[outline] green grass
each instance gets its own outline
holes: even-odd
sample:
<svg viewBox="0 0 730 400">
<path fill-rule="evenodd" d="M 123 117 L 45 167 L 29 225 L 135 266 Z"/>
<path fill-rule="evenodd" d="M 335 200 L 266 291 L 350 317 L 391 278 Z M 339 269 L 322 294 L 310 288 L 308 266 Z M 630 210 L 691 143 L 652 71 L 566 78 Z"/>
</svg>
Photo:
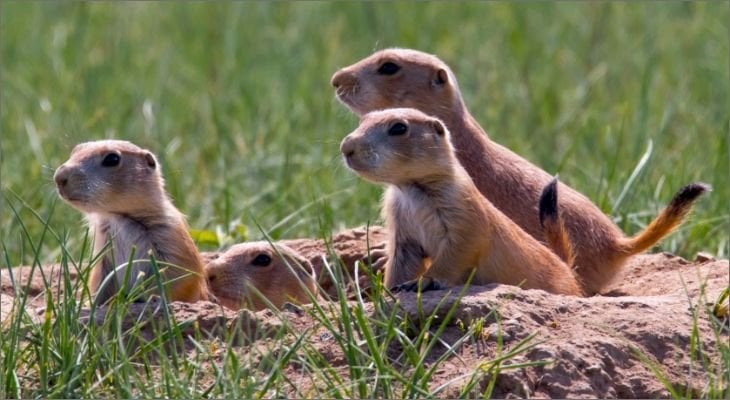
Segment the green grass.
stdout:
<svg viewBox="0 0 730 400">
<path fill-rule="evenodd" d="M 373 49 L 394 46 L 413 47 L 438 54 L 453 67 L 471 110 L 495 141 L 504 144 L 587 195 L 631 234 L 641 229 L 684 183 L 700 180 L 713 184 L 715 191 L 699 203 L 694 218 L 660 247 L 690 258 L 698 249 L 727 257 L 729 215 L 728 123 L 729 115 L 727 5 L 723 3 L 461 4 L 457 7 L 442 3 L 421 4 L 265 3 L 168 4 L 164 3 L 23 3 L 9 1 L 2 7 L 2 68 L 2 193 L 18 206 L 21 200 L 34 210 L 46 210 L 56 198 L 50 176 L 77 142 L 111 137 L 131 140 L 158 153 L 172 198 L 197 230 L 246 226 L 246 239 L 262 238 L 257 222 L 274 238 L 320 235 L 320 216 L 331 215 L 331 230 L 377 221 L 381 188 L 361 181 L 342 167 L 338 152 L 339 141 L 358 123 L 334 98 L 328 79 L 336 69 L 368 55 Z M 3 204 L 0 237 L 14 264 L 28 263 L 34 257 L 19 233 L 19 223 Z M 50 224 L 69 235 L 70 248 L 78 248 L 83 227 L 77 212 L 63 203 Z M 618 205 L 618 198 L 651 139 L 652 154 Z M 49 263 L 59 258 L 58 248 L 44 248 L 40 259 Z M 21 211 L 33 236 L 44 228 Z"/>
<path fill-rule="evenodd" d="M 339 301 L 316 303 L 305 311 L 314 323 L 306 329 L 296 329 L 283 317 L 280 325 L 266 330 L 259 324 L 252 332 L 244 328 L 247 312 L 227 331 L 211 341 L 201 336 L 193 321 L 179 321 L 162 306 L 161 318 L 148 323 L 143 319 L 130 322 L 127 313 L 138 293 L 132 292 L 114 297 L 102 322 L 95 324 L 87 321 L 95 313 L 84 279 L 73 281 L 68 276 L 77 268 L 88 271 L 96 256 L 88 254 L 77 260 L 67 253 L 64 239 L 55 237 L 63 251 L 60 264 L 64 290 L 54 297 L 47 284 L 45 313 L 35 316 L 24 307 L 31 300 L 27 292 L 17 292 L 12 310 L 3 324 L 0 339 L 0 393 L 5 398 L 97 398 L 106 397 L 179 398 L 202 397 L 225 398 L 272 398 L 277 397 L 314 398 L 389 398 L 434 397 L 451 388 L 446 383 L 435 388 L 430 379 L 447 359 L 455 355 L 463 343 L 480 340 L 482 324 L 463 325 L 460 336 L 448 343 L 440 337 L 444 329 L 454 323 L 452 316 L 459 303 L 455 301 L 447 311 L 442 308 L 411 321 L 377 279 L 368 300 L 360 296 L 348 303 L 342 286 L 338 286 Z M 502 365 L 508 360 L 532 348 L 535 343 L 533 334 L 504 350 L 500 341 L 494 357 L 483 361 L 470 372 L 451 380 L 463 383 L 459 396 L 489 396 L 499 371 L 546 364 L 549 360 L 520 364 Z M 343 366 L 332 365 L 317 345 L 323 342 L 325 347 L 341 352 L 346 361 Z M 295 381 L 284 371 L 294 365 L 306 382 Z M 242 330 L 260 339 L 255 346 L 236 333 Z M 341 280 L 340 266 L 328 264 L 325 269 Z M 486 379 L 490 379 L 486 388 L 477 386 Z M 151 310 L 154 303 L 138 304 Z M 491 313 L 481 319 L 496 318 Z"/>
<path fill-rule="evenodd" d="M 71 267 L 89 259 L 88 238 L 79 213 L 57 199 L 50 177 L 77 142 L 106 138 L 128 139 L 155 152 L 160 157 L 169 192 L 194 229 L 218 231 L 225 243 L 265 238 L 324 237 L 343 228 L 378 222 L 380 187 L 363 182 L 343 168 L 338 154 L 339 142 L 358 122 L 334 98 L 328 79 L 335 70 L 386 46 L 412 47 L 440 55 L 454 69 L 469 108 L 491 137 L 590 197 L 630 235 L 642 229 L 681 186 L 692 181 L 708 181 L 716 190 L 699 202 L 692 218 L 657 248 L 691 258 L 699 250 L 728 258 L 730 155 L 727 130 L 730 123 L 729 47 L 727 38 L 728 4 L 724 2 L 457 3 L 262 3 L 93 3 L 4 1 L 0 7 L 0 241 L 3 267 L 54 262 Z M 263 376 L 249 365 L 255 361 L 283 365 L 295 359 L 323 385 L 301 396 L 338 397 L 425 395 L 428 370 L 417 369 L 429 339 L 405 335 L 406 323 L 384 313 L 372 328 L 356 311 L 348 311 L 356 330 L 372 330 L 370 337 L 412 348 L 403 361 L 417 372 L 405 379 L 386 359 L 374 359 L 376 342 L 354 347 L 350 336 L 335 340 L 348 353 L 349 381 L 323 364 L 303 338 L 282 335 L 260 354 L 238 354 L 230 348 L 221 363 L 159 357 L 164 363 L 153 371 L 138 367 L 120 342 L 104 348 L 78 322 L 79 308 L 49 304 L 54 319 L 37 326 L 20 317 L 10 332 L 35 339 L 25 347 L 3 333 L 3 391 L 24 397 L 129 396 L 206 396 L 225 397 L 276 396 L 281 388 L 293 386 L 281 375 Z M 202 368 L 212 368 L 216 382 L 204 382 Z M 43 385 L 26 390 L 12 382 L 38 382 Z M 143 351 L 143 358 L 163 350 L 154 348 Z M 76 368 L 77 358 L 89 361 Z"/>
</svg>

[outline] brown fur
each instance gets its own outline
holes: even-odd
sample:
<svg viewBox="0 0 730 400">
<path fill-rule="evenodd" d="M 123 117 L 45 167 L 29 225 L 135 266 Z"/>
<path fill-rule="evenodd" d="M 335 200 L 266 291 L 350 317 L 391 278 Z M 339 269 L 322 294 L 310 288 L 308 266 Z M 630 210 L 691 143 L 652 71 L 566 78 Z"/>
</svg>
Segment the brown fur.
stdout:
<svg viewBox="0 0 730 400">
<path fill-rule="evenodd" d="M 70 159 L 58 168 L 54 176 L 59 195 L 68 203 L 85 214 L 94 232 L 94 254 L 100 254 L 110 242 L 111 248 L 92 270 L 89 282 L 89 290 L 96 295 L 96 304 L 103 304 L 121 288 L 126 268 L 114 269 L 128 262 L 134 248 L 134 260 L 128 284 L 130 290 L 138 281 L 138 277 L 142 274 L 141 281 L 154 276 L 149 256 L 153 255 L 158 262 L 173 264 L 174 266 L 159 265 L 162 281 L 166 283 L 166 293 L 169 300 L 192 302 L 208 299 L 202 260 L 188 232 L 185 218 L 173 205 L 166 194 L 159 166 L 153 154 L 129 142 L 114 140 L 105 140 L 79 144 L 73 149 Z M 114 166 L 103 166 L 102 161 L 111 154 L 119 155 L 119 164 Z M 103 288 L 99 287 L 109 274 L 115 274 Z"/>
<path fill-rule="evenodd" d="M 538 219 L 537 205 L 541 190 L 551 181 L 551 176 L 541 169 L 508 149 L 490 140 L 468 111 L 462 99 L 455 76 L 446 64 L 433 55 L 406 49 L 389 49 L 379 51 L 364 59 L 335 73 L 332 78 L 338 98 L 349 108 L 360 116 L 374 110 L 401 107 L 411 107 L 441 119 L 452 133 L 452 142 L 459 160 L 474 181 L 479 191 L 500 210 L 532 236 L 545 243 L 549 242 Z M 669 212 L 665 209 L 647 228 L 632 238 L 627 238 L 615 224 L 585 196 L 560 182 L 561 207 L 564 212 L 565 227 L 575 250 L 576 270 L 589 294 L 598 293 L 612 281 L 630 256 L 648 249 L 680 223 L 685 214 L 691 207 L 692 201 L 681 203 L 681 212 Z M 391 76 L 377 72 L 387 61 L 395 64 L 401 68 Z"/>
<path fill-rule="evenodd" d="M 286 246 L 276 244 L 276 250 L 267 242 L 255 242 L 235 245 L 207 265 L 206 270 L 209 287 L 212 293 L 223 306 L 236 310 L 243 308 L 258 310 L 267 308 L 267 301 L 279 310 L 286 302 L 302 304 L 311 302 L 311 297 L 317 295 L 316 276 L 310 262 Z M 268 257 L 269 263 L 263 264 L 254 260 L 262 256 Z M 260 297 L 265 297 L 266 301 Z"/>
<path fill-rule="evenodd" d="M 440 121 L 414 109 L 388 109 L 363 115 L 359 127 L 342 141 L 341 148 L 347 166 L 366 180 L 388 184 L 384 200 L 383 213 L 389 236 L 387 247 L 389 258 L 385 268 L 385 286 L 392 287 L 406 283 L 422 276 L 440 284 L 456 285 L 465 283 L 474 269 L 473 285 L 496 282 L 540 289 L 559 294 L 582 295 L 581 289 L 570 268 L 552 252 L 526 233 L 481 195 L 455 156 L 449 138 L 449 133 Z M 407 133 L 392 136 L 392 129 L 398 122 L 408 126 Z"/>
</svg>

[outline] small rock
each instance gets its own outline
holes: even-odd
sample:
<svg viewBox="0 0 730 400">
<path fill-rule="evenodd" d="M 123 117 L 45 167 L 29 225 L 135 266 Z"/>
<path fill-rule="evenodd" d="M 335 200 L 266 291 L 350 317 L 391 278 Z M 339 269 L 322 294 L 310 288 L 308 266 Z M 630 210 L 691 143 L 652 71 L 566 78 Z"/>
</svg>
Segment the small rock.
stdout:
<svg viewBox="0 0 730 400">
<path fill-rule="evenodd" d="M 501 338 L 502 342 L 509 342 L 513 340 L 513 334 L 508 331 L 500 329 L 495 325 L 494 325 L 488 329 L 488 333 L 487 338 L 490 340 L 495 341 Z"/>
<path fill-rule="evenodd" d="M 672 253 L 664 251 L 664 252 L 660 253 L 665 257 L 669 259 L 678 259 L 675 261 L 682 265 L 690 264 L 688 263 L 690 262 L 681 257 Z"/>
<path fill-rule="evenodd" d="M 591 374 L 596 374 L 602 372 L 603 369 L 602 369 L 601 365 L 597 364 L 592 364 L 594 365 L 589 365 L 589 366 L 585 368 L 585 372 Z"/>
<path fill-rule="evenodd" d="M 715 261 L 716 259 L 714 256 L 708 253 L 704 252 L 698 252 L 694 260 L 695 262 L 702 263 L 711 261 Z"/>
<path fill-rule="evenodd" d="M 282 311 L 284 311 L 300 316 L 304 315 L 304 310 L 300 307 L 294 304 L 287 302 L 282 306 Z"/>
</svg>

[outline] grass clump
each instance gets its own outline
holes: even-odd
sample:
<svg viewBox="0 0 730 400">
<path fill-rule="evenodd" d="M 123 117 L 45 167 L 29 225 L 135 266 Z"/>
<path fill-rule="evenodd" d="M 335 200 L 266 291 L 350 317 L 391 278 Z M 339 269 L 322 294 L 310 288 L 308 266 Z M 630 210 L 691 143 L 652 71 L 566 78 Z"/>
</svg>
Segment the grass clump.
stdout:
<svg viewBox="0 0 730 400">
<path fill-rule="evenodd" d="M 411 47 L 440 55 L 454 70 L 469 108 L 491 137 L 588 196 L 629 235 L 640 231 L 683 184 L 703 180 L 717 189 L 699 203 L 693 218 L 657 247 L 690 258 L 700 249 L 727 258 L 728 202 L 728 138 L 730 86 L 728 82 L 727 4 L 714 2 L 566 4 L 426 3 L 413 7 L 383 3 L 183 3 L 26 3 L 6 1 L 0 14 L 0 103 L 2 191 L 15 194 L 30 206 L 22 217 L 34 236 L 45 228 L 26 213 L 47 208 L 54 198 L 51 175 L 78 142 L 105 138 L 128 139 L 157 153 L 171 198 L 197 231 L 217 232 L 221 242 L 198 239 L 208 249 L 242 240 L 318 236 L 320 212 L 334 213 L 331 230 L 360 225 L 377 217 L 381 188 L 360 181 L 340 165 L 339 141 L 357 125 L 356 118 L 338 104 L 328 80 L 334 71 L 371 53 L 374 49 L 392 46 Z M 0 238 L 10 253 L 12 265 L 29 264 L 33 258 L 7 205 L 1 204 Z M 69 232 L 68 245 L 78 254 L 83 228 L 76 212 L 63 204 L 50 226 Z M 57 262 L 61 252 L 56 248 L 46 248 L 39 254 L 44 263 Z M 255 229 L 254 219 L 265 231 Z"/>
</svg>

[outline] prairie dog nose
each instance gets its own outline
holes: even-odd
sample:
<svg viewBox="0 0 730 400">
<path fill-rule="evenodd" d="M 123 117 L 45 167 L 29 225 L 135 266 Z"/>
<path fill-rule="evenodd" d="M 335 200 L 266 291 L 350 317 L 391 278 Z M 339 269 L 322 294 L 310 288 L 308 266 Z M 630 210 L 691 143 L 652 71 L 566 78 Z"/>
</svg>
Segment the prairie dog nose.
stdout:
<svg viewBox="0 0 730 400">
<path fill-rule="evenodd" d="M 331 79 L 331 83 L 336 89 L 343 85 L 350 86 L 354 85 L 356 82 L 356 78 L 348 71 L 344 69 L 341 69 L 334 74 Z"/>
<path fill-rule="evenodd" d="M 59 167 L 54 174 L 54 180 L 56 184 L 56 186 L 60 188 L 65 187 L 68 182 L 68 180 L 70 173 L 68 168 L 64 164 Z"/>
<path fill-rule="evenodd" d="M 355 142 L 348 134 L 343 140 L 340 147 L 341 152 L 345 157 L 349 157 L 353 155 L 355 153 L 356 147 Z"/>
<path fill-rule="evenodd" d="M 207 276 L 207 280 L 209 284 L 216 280 L 217 276 L 218 275 L 214 272 L 210 270 L 208 270 L 206 274 Z"/>
</svg>

